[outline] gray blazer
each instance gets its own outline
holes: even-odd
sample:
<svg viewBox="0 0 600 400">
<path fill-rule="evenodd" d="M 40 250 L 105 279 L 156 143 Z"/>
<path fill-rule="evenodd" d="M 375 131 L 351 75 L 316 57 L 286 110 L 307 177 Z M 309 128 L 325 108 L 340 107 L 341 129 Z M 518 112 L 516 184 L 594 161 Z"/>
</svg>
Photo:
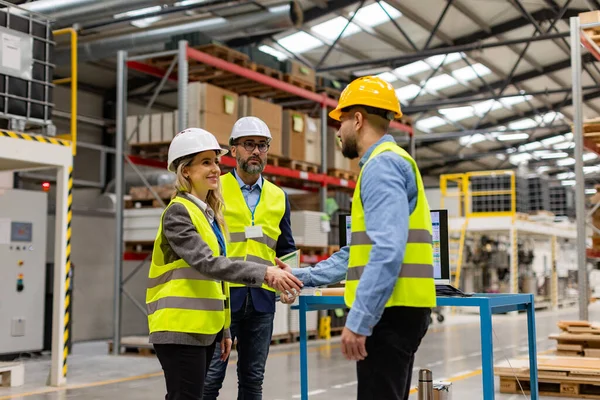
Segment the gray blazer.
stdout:
<svg viewBox="0 0 600 400">
<path fill-rule="evenodd" d="M 166 264 L 182 259 L 193 268 L 205 276 L 218 280 L 228 281 L 254 287 L 260 287 L 264 281 L 267 266 L 252 262 L 232 260 L 225 257 L 214 257 L 211 249 L 196 229 L 186 208 L 181 203 L 172 203 L 166 210 L 163 217 L 163 243 L 169 243 L 163 249 Z M 217 335 L 192 334 L 180 332 L 169 332 L 155 332 L 150 335 L 150 343 L 163 344 L 177 344 L 207 346 L 213 343 Z M 185 194 L 177 194 L 194 202 L 208 219 L 212 219 L 212 213 L 207 213 L 210 209 L 202 202 L 192 196 Z M 229 329 L 224 331 L 225 337 L 231 337 Z"/>
</svg>

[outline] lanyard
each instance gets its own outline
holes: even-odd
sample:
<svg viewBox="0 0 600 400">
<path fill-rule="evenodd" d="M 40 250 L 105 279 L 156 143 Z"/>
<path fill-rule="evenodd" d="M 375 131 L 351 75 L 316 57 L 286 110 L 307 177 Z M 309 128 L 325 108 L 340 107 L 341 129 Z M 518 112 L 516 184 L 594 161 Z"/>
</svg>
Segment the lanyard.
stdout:
<svg viewBox="0 0 600 400">
<path fill-rule="evenodd" d="M 213 222 L 211 225 L 214 232 L 217 238 L 221 252 L 223 256 L 226 256 L 226 252 L 225 241 L 219 226 L 216 220 L 213 220 Z"/>
<path fill-rule="evenodd" d="M 255 204 L 255 205 L 253 209 L 248 205 L 247 199 L 246 198 L 246 203 L 251 213 L 252 222 L 251 225 L 254 226 L 255 218 L 255 213 L 262 196 L 262 189 Z M 249 197 L 251 191 L 249 189 L 248 194 Z"/>
</svg>

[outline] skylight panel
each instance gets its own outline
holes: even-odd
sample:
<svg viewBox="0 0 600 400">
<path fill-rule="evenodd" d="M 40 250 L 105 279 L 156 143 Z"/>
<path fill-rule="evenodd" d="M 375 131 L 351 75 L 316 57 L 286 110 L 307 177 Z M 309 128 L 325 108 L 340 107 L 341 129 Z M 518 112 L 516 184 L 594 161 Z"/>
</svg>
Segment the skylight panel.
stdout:
<svg viewBox="0 0 600 400">
<path fill-rule="evenodd" d="M 469 106 L 465 106 L 463 107 L 456 107 L 444 109 L 440 109 L 439 112 L 443 114 L 446 118 L 452 121 L 459 121 L 471 117 L 475 115 L 473 107 Z"/>
<path fill-rule="evenodd" d="M 526 101 L 531 100 L 533 97 L 530 95 L 525 96 L 521 95 L 517 95 L 519 96 L 515 96 L 505 97 L 501 99 L 500 98 L 500 102 L 507 108 L 516 104 L 522 103 Z"/>
<path fill-rule="evenodd" d="M 162 7 L 160 6 L 151 6 L 153 7 L 148 7 L 129 11 L 113 15 L 115 19 L 118 19 L 126 17 L 133 17 L 140 16 L 151 13 L 161 11 Z"/>
<path fill-rule="evenodd" d="M 455 62 L 461 59 L 464 53 L 456 52 L 457 53 L 442 54 L 429 57 L 425 60 L 435 68 L 436 68 L 443 62 L 444 66 L 445 65 Z"/>
<path fill-rule="evenodd" d="M 565 173 L 560 173 L 556 175 L 556 177 L 558 180 L 562 180 L 575 178 L 575 173 L 571 172 L 563 172 Z"/>
<path fill-rule="evenodd" d="M 532 155 L 528 153 L 519 153 L 521 154 L 516 154 L 509 157 L 509 162 L 514 165 L 518 165 L 532 159 Z"/>
<path fill-rule="evenodd" d="M 564 134 L 565 139 L 571 141 L 573 140 L 573 133 L 571 132 Z"/>
<path fill-rule="evenodd" d="M 269 46 L 263 45 L 262 45 L 258 47 L 258 50 L 275 57 L 280 61 L 282 61 L 288 58 L 288 56 L 284 53 L 277 50 Z"/>
<path fill-rule="evenodd" d="M 552 112 L 548 112 L 542 116 L 540 115 L 536 116 L 535 119 L 538 123 L 545 125 L 549 124 L 554 121 L 559 120 L 564 118 L 564 115 L 561 113 Z"/>
<path fill-rule="evenodd" d="M 547 152 L 536 155 L 544 159 L 552 159 L 563 158 L 568 157 L 568 153 L 562 152 L 548 152 L 547 150 Z"/>
<path fill-rule="evenodd" d="M 156 16 L 152 17 L 149 17 L 138 20 L 132 21 L 131 24 L 132 25 L 139 28 L 145 28 L 162 19 L 160 16 Z"/>
<path fill-rule="evenodd" d="M 357 22 L 373 27 L 377 26 L 386 22 L 390 21 L 388 14 L 394 19 L 398 18 L 402 16 L 401 12 L 382 0 L 379 4 L 375 2 L 369 6 L 363 7 L 357 12 L 354 18 Z M 348 15 L 352 16 L 355 12 L 352 12 Z M 384 12 L 381 7 L 382 5 L 385 10 Z"/>
<path fill-rule="evenodd" d="M 379 74 L 376 76 L 390 83 L 394 82 L 398 80 L 398 77 L 390 72 L 386 72 Z"/>
<path fill-rule="evenodd" d="M 427 130 L 435 128 L 441 126 L 448 124 L 445 120 L 438 116 L 433 116 L 431 117 L 419 120 L 416 124 L 419 129 L 422 130 Z"/>
<path fill-rule="evenodd" d="M 557 163 L 558 166 L 567 166 L 574 165 L 575 163 L 575 159 L 573 158 L 568 158 L 566 159 L 558 160 Z"/>
<path fill-rule="evenodd" d="M 482 134 L 478 133 L 476 134 L 467 136 L 463 136 L 459 138 L 459 143 L 460 145 L 469 147 L 474 144 L 482 142 L 487 140 L 487 137 Z"/>
<path fill-rule="evenodd" d="M 585 175 L 586 174 L 596 173 L 600 172 L 600 166 L 586 166 L 582 168 Z"/>
<path fill-rule="evenodd" d="M 565 140 L 564 136 L 560 135 L 558 135 L 545 139 L 543 139 L 542 142 L 545 146 L 549 146 L 563 142 Z"/>
<path fill-rule="evenodd" d="M 532 119 L 528 118 L 512 122 L 508 125 L 510 129 L 524 129 L 536 127 L 538 123 Z"/>
<path fill-rule="evenodd" d="M 492 100 L 487 100 L 485 101 L 473 104 L 473 109 L 474 107 L 475 114 L 481 117 L 487 113 L 491 106 L 491 111 L 493 111 L 499 109 L 503 107 L 498 101 Z"/>
<path fill-rule="evenodd" d="M 516 141 L 525 140 L 529 138 L 529 134 L 523 132 L 521 133 L 504 133 L 498 136 L 497 137 L 498 140 L 503 141 Z"/>
<path fill-rule="evenodd" d="M 572 148 L 574 148 L 574 143 L 572 142 L 566 142 L 558 144 L 557 144 L 553 146 L 554 149 L 559 150 L 564 150 Z"/>
<path fill-rule="evenodd" d="M 444 74 L 442 75 L 436 76 L 428 80 L 424 89 L 437 91 L 457 84 L 459 82 L 448 74 Z"/>
<path fill-rule="evenodd" d="M 529 151 L 541 148 L 542 147 L 542 143 L 538 141 L 536 141 L 534 142 L 528 143 L 519 147 L 519 151 Z"/>
<path fill-rule="evenodd" d="M 310 30 L 330 40 L 335 40 L 339 35 L 342 31 L 348 22 L 346 18 L 339 16 L 314 26 L 310 28 Z M 360 28 L 356 24 L 350 23 L 347 27 L 341 37 L 346 37 L 360 31 Z"/>
<path fill-rule="evenodd" d="M 314 49 L 323 45 L 321 41 L 313 36 L 307 33 L 302 31 L 297 32 L 285 37 L 278 40 L 278 43 L 286 49 L 293 53 L 302 53 Z"/>
<path fill-rule="evenodd" d="M 575 180 L 565 180 L 560 183 L 564 186 L 573 186 L 577 183 L 576 182 Z"/>
<path fill-rule="evenodd" d="M 174 4 L 176 7 L 181 6 L 185 6 L 202 3 L 206 1 L 207 0 L 182 0 L 184 1 L 177 2 Z"/>
<path fill-rule="evenodd" d="M 431 68 L 428 64 L 423 61 L 418 61 L 395 69 L 394 72 L 404 77 L 410 77 L 417 74 L 422 72 L 431 70 Z"/>
<path fill-rule="evenodd" d="M 590 195 L 596 194 L 597 192 L 597 190 L 592 188 L 587 188 L 589 189 L 585 189 L 585 194 Z"/>
<path fill-rule="evenodd" d="M 491 73 L 491 70 L 481 63 L 473 64 L 473 67 L 468 66 L 463 68 L 458 69 L 452 72 L 452 74 L 456 79 L 464 81 L 468 81 L 473 80 L 478 78 L 478 75 L 482 77 L 487 75 Z"/>
<path fill-rule="evenodd" d="M 400 101 L 404 101 L 409 100 L 413 98 L 419 93 L 420 89 L 421 88 L 417 85 L 415 84 L 411 84 L 400 88 L 395 91 L 397 96 Z"/>
<path fill-rule="evenodd" d="M 589 153 L 585 153 L 582 157 L 583 161 L 585 162 L 593 160 L 594 160 L 599 157 L 598 156 L 597 154 L 588 152 Z"/>
</svg>

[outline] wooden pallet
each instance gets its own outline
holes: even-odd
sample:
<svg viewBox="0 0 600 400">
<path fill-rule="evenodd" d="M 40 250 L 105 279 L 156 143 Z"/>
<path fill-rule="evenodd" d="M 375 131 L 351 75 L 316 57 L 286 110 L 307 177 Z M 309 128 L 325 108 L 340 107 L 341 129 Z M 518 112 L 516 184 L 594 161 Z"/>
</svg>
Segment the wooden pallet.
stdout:
<svg viewBox="0 0 600 400">
<path fill-rule="evenodd" d="M 131 355 L 147 356 L 151 356 L 155 355 L 155 351 L 152 344 L 149 343 L 148 337 L 140 336 L 132 336 L 130 337 L 125 337 L 121 338 L 121 342 L 120 347 L 119 354 L 124 355 L 124 354 Z M 109 354 L 112 354 L 113 348 L 113 342 L 111 339 L 108 343 L 108 350 Z"/>
<path fill-rule="evenodd" d="M 314 82 L 312 83 L 304 80 L 295 76 L 288 74 L 284 74 L 283 79 L 286 82 L 304 89 L 310 91 L 314 92 L 315 90 L 315 84 Z"/>
<path fill-rule="evenodd" d="M 154 208 L 159 208 L 164 206 L 157 200 L 153 198 L 154 199 L 128 199 L 124 201 L 124 208 L 127 209 Z M 171 199 L 170 198 L 161 198 L 165 206 L 168 205 Z"/>
<path fill-rule="evenodd" d="M 263 65 L 252 62 L 251 64 L 250 62 L 249 68 L 264 75 L 272 77 L 279 80 L 282 80 L 283 76 L 282 72 Z"/>
<path fill-rule="evenodd" d="M 271 341 L 271 345 L 292 343 L 292 336 L 288 333 L 283 333 L 285 334 L 272 335 Z"/>
<path fill-rule="evenodd" d="M 552 380 L 546 378 L 542 379 L 538 378 L 538 388 L 540 396 L 548 396 L 591 399 L 600 399 L 600 383 L 578 382 L 561 382 L 560 378 Z M 501 376 L 499 389 L 500 393 L 515 394 L 521 394 L 521 386 L 525 393 L 529 394 L 531 386 L 529 379 L 522 377 L 518 378 L 507 376 L 505 377 Z"/>
<path fill-rule="evenodd" d="M 328 169 L 328 175 L 331 176 L 341 179 L 356 181 L 358 178 L 358 174 L 355 173 L 350 171 L 345 170 L 333 169 Z"/>
<path fill-rule="evenodd" d="M 146 158 L 150 158 L 162 161 L 167 161 L 168 155 L 168 149 L 171 142 L 156 142 L 152 143 L 136 143 L 130 144 L 131 154 L 135 156 Z"/>
<path fill-rule="evenodd" d="M 306 332 L 307 336 L 306 334 L 308 340 L 313 340 L 318 338 L 318 330 L 311 330 Z M 290 332 L 290 334 L 292 338 L 292 342 L 298 342 L 300 339 L 300 333 L 298 332 Z"/>
<path fill-rule="evenodd" d="M 303 161 L 286 159 L 281 158 L 279 161 L 279 165 L 283 167 L 289 168 L 295 170 L 314 173 L 316 174 L 320 172 L 320 166 L 316 164 Z"/>
<path fill-rule="evenodd" d="M 271 165 L 277 167 L 281 166 L 281 163 L 283 159 L 284 161 L 284 157 L 271 154 L 268 154 L 267 159 L 267 165 Z"/>
<path fill-rule="evenodd" d="M 600 357 L 600 326 L 591 323 L 587 321 L 559 321 L 557 325 L 562 331 L 558 334 L 549 335 L 549 339 L 557 341 L 557 345 L 556 354 L 562 356 L 573 356 L 596 357 Z"/>
</svg>

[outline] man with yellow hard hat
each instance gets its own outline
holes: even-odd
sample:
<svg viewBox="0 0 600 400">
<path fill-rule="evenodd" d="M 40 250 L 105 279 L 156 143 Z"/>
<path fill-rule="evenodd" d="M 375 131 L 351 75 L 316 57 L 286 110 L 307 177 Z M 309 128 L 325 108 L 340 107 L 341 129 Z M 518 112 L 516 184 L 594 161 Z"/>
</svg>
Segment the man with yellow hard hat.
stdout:
<svg viewBox="0 0 600 400">
<path fill-rule="evenodd" d="M 312 268 L 293 269 L 293 273 L 307 286 L 320 286 L 345 280 L 345 302 L 350 309 L 342 336 L 342 351 L 347 359 L 357 361 L 358 399 L 408 399 L 410 389 L 414 356 L 429 326 L 431 310 L 437 304 L 433 272 L 432 227 L 429 207 L 420 173 L 414 159 L 396 143 L 393 137 L 387 133 L 391 121 L 402 116 L 399 102 L 392 86 L 381 78 L 368 76 L 356 79 L 348 85 L 342 93 L 337 108 L 329 113 L 330 117 L 341 122 L 337 136 L 341 141 L 343 156 L 352 159 L 360 157 L 361 170 L 353 197 L 351 215 L 352 219 L 350 244 Z"/>
</svg>

